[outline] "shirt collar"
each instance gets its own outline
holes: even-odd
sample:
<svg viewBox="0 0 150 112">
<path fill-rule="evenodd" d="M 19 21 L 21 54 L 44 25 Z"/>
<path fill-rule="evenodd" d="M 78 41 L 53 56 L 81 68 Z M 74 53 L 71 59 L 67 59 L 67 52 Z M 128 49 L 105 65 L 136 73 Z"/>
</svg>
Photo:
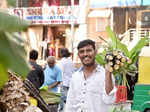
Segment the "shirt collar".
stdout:
<svg viewBox="0 0 150 112">
<path fill-rule="evenodd" d="M 98 64 L 96 64 L 96 72 L 100 72 L 102 70 L 102 66 Z M 82 72 L 83 70 L 83 66 L 79 68 L 79 72 Z"/>
</svg>

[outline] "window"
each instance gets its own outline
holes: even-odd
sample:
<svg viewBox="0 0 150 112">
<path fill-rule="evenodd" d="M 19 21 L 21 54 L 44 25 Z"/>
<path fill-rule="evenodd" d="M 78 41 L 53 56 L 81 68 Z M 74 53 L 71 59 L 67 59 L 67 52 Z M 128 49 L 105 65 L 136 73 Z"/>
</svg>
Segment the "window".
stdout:
<svg viewBox="0 0 150 112">
<path fill-rule="evenodd" d="M 63 6 L 71 6 L 71 0 L 60 0 L 60 5 Z M 74 5 L 79 5 L 79 0 L 74 0 Z"/>
</svg>

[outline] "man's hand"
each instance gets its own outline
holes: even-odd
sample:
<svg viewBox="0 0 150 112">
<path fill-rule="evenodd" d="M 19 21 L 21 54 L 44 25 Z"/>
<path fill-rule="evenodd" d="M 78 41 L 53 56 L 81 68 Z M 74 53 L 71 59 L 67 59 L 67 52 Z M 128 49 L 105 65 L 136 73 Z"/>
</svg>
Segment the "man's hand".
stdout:
<svg viewBox="0 0 150 112">
<path fill-rule="evenodd" d="M 112 72 L 109 72 L 110 65 L 106 64 L 105 67 L 105 76 L 106 74 L 105 85 L 106 93 L 109 94 L 113 88 L 112 78 L 111 73 Z"/>
</svg>

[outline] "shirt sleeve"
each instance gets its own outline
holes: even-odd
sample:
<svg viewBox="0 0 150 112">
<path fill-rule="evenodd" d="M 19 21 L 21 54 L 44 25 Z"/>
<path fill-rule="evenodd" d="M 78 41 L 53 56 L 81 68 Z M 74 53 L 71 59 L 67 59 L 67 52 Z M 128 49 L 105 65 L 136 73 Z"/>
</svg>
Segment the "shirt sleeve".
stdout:
<svg viewBox="0 0 150 112">
<path fill-rule="evenodd" d="M 116 98 L 116 94 L 117 88 L 115 86 L 115 80 L 112 74 L 112 79 L 114 87 L 110 93 L 108 94 L 106 93 L 105 86 L 103 86 L 104 88 L 103 89 L 103 93 L 102 98 L 104 102 L 104 103 L 109 104 L 111 104 L 115 102 Z M 104 84 L 105 84 L 105 83 L 104 82 Z"/>
</svg>

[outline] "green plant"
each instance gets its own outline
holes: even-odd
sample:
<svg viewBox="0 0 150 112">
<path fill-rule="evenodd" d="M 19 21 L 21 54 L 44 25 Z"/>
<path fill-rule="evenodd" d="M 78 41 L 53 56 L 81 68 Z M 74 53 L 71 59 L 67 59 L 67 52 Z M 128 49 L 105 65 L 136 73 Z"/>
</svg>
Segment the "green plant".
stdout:
<svg viewBox="0 0 150 112">
<path fill-rule="evenodd" d="M 122 105 L 118 110 L 116 107 L 109 111 L 112 112 L 137 112 L 135 111 L 131 110 L 133 111 L 125 109 L 124 108 Z"/>
<path fill-rule="evenodd" d="M 96 61 L 103 66 L 107 63 L 105 59 L 106 54 L 109 52 L 117 51 L 121 51 L 124 55 L 126 57 L 131 60 L 133 61 L 130 63 L 125 63 L 124 66 L 120 67 L 119 70 L 114 71 L 113 73 L 115 77 L 121 76 L 119 75 L 122 74 L 123 80 L 122 79 L 122 84 L 124 85 L 128 84 L 126 78 L 125 74 L 132 75 L 136 72 L 137 72 L 137 66 L 136 68 L 135 64 L 138 58 L 139 54 L 141 50 L 149 41 L 148 36 L 146 36 L 140 39 L 136 45 L 129 51 L 126 45 L 122 43 L 121 43 L 119 39 L 111 29 L 110 27 L 107 27 L 106 30 L 108 34 L 109 38 L 110 36 L 111 43 L 110 43 L 106 41 L 106 45 L 103 52 L 96 55 Z"/>
<path fill-rule="evenodd" d="M 25 44 L 25 43 L 21 37 L 17 32 L 25 31 L 26 30 L 28 25 L 29 25 L 26 21 L 22 20 L 19 18 L 15 16 L 5 13 L 0 10 L 0 69 L 0 90 L 4 84 L 8 79 L 8 75 L 7 71 L 9 70 L 16 73 L 16 74 L 22 76 L 24 79 L 29 71 L 29 67 L 26 60 L 26 53 L 23 45 L 21 44 Z M 11 4 L 13 3 L 11 0 Z M 10 3 L 10 0 L 9 1 Z"/>
</svg>

